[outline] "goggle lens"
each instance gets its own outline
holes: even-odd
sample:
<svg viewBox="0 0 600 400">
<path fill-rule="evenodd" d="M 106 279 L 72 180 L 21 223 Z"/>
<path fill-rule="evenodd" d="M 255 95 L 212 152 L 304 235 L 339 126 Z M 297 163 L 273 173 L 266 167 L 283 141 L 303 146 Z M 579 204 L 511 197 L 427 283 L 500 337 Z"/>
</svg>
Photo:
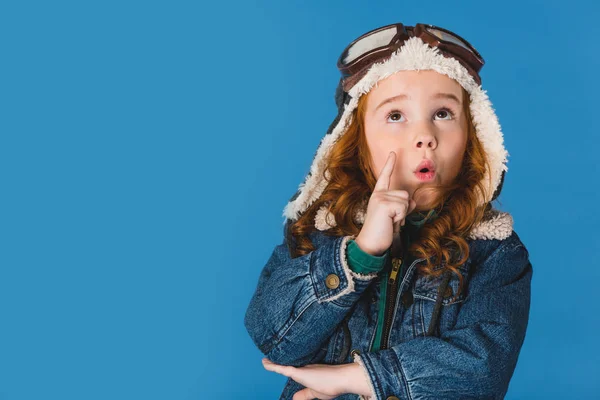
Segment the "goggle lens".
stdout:
<svg viewBox="0 0 600 400">
<path fill-rule="evenodd" d="M 455 44 L 460 46 L 471 52 L 472 50 L 464 41 L 449 33 L 435 28 L 427 27 L 426 30 L 441 40 Z"/>
<path fill-rule="evenodd" d="M 389 45 L 397 32 L 397 26 L 393 26 L 386 29 L 381 30 L 368 35 L 359 40 L 347 49 L 345 56 L 342 61 L 345 66 L 359 57 L 377 48 L 384 46 Z"/>
</svg>

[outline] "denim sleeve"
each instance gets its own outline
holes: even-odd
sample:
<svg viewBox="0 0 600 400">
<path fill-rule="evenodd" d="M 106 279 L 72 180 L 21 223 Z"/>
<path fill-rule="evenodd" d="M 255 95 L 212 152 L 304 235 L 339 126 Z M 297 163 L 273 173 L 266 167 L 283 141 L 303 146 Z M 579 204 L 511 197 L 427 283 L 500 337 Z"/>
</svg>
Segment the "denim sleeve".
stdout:
<svg viewBox="0 0 600 400">
<path fill-rule="evenodd" d="M 527 249 L 520 243 L 513 241 L 509 244 L 501 245 L 473 272 L 469 285 L 469 291 L 459 311 L 456 323 L 452 330 L 443 332 L 440 337 L 430 336 L 420 337 L 379 351 L 356 355 L 353 361 L 360 364 L 368 378 L 372 393 L 369 399 L 384 400 L 390 396 L 395 396 L 399 399 L 504 399 L 524 340 L 529 317 L 531 280 L 533 272 Z"/>
<path fill-rule="evenodd" d="M 262 353 L 273 362 L 285 365 L 303 366 L 310 362 L 319 351 L 322 345 L 332 334 L 377 274 L 360 274 L 350 270 L 345 252 L 348 242 L 354 236 L 314 236 L 315 251 L 291 259 L 285 237 L 288 221 L 285 222 L 283 243 L 275 247 L 269 259 L 260 274 L 256 288 L 245 314 L 244 324 L 252 340 Z"/>
</svg>

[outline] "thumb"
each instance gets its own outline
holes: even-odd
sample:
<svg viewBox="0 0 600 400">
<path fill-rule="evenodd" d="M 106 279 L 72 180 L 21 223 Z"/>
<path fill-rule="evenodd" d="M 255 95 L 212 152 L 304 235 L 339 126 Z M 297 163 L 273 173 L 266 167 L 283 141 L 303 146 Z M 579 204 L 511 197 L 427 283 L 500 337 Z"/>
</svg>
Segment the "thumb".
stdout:
<svg viewBox="0 0 600 400">
<path fill-rule="evenodd" d="M 398 235 L 401 229 L 401 227 L 403 224 L 403 220 L 393 221 L 393 231 L 394 235 Z"/>
<path fill-rule="evenodd" d="M 293 397 L 294 400 L 309 400 L 317 398 L 325 398 L 323 397 L 316 397 L 321 395 L 321 393 L 316 392 L 309 388 L 305 388 L 295 393 Z"/>
</svg>

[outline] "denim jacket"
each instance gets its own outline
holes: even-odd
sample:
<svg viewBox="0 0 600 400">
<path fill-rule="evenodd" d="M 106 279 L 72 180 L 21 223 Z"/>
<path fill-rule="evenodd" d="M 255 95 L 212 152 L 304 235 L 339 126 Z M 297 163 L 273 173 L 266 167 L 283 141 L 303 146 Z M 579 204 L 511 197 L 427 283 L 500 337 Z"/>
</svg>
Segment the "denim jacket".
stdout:
<svg viewBox="0 0 600 400">
<path fill-rule="evenodd" d="M 379 298 L 382 284 L 379 273 L 359 274 L 350 269 L 346 257 L 346 247 L 352 236 L 331 236 L 317 230 L 309 235 L 316 249 L 308 254 L 291 259 L 285 235 L 290 220 L 285 221 L 283 242 L 276 246 L 261 272 L 244 318 L 244 324 L 252 340 L 264 355 L 275 363 L 300 367 L 309 364 L 341 364 L 353 362 L 360 364 L 371 389 L 373 400 L 420 399 L 502 399 L 506 393 L 524 340 L 529 316 L 532 267 L 527 250 L 512 226 L 512 219 L 508 213 L 501 213 L 476 229 L 468 241 L 470 250 L 468 261 L 459 268 L 464 279 L 465 289 L 454 299 L 460 279 L 454 273 L 435 278 L 425 277 L 415 273 L 417 264 L 425 262 L 424 258 L 413 260 L 400 272 L 386 348 L 370 352 L 377 324 Z M 304 386 L 289 378 L 279 400 L 289 399 Z M 334 399 L 355 399 L 364 397 L 348 393 Z"/>
</svg>

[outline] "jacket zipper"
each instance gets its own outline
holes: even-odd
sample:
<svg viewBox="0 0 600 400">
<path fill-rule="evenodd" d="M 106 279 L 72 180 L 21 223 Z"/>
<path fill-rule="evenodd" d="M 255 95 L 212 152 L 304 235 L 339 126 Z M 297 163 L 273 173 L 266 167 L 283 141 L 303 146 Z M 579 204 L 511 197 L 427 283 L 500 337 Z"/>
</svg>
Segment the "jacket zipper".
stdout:
<svg viewBox="0 0 600 400">
<path fill-rule="evenodd" d="M 397 276 L 402 264 L 402 258 L 392 258 L 392 267 L 387 284 L 385 307 L 385 313 L 383 329 L 383 336 L 381 342 L 380 349 L 386 349 L 388 344 L 389 337 L 391 329 L 390 328 L 392 322 L 392 318 L 395 305 L 393 301 L 396 297 L 398 282 Z"/>
<path fill-rule="evenodd" d="M 395 288 L 393 296 L 386 293 L 385 313 L 384 324 L 382 331 L 383 336 L 380 345 L 380 349 L 384 349 L 388 348 L 388 342 L 391 329 L 391 325 L 395 317 L 397 307 L 396 306 L 398 293 L 399 279 L 396 279 L 397 272 L 390 276 L 391 280 L 388 280 L 388 289 Z M 411 264 L 406 270 L 404 276 L 409 274 L 417 263 L 425 260 L 425 258 L 418 258 L 420 259 L 413 260 Z M 399 272 L 402 260 L 399 258 L 397 262 L 397 269 Z M 395 298 L 394 303 L 391 303 L 391 298 Z"/>
</svg>

